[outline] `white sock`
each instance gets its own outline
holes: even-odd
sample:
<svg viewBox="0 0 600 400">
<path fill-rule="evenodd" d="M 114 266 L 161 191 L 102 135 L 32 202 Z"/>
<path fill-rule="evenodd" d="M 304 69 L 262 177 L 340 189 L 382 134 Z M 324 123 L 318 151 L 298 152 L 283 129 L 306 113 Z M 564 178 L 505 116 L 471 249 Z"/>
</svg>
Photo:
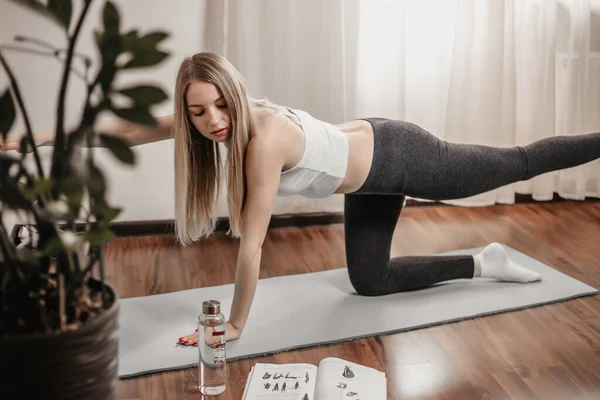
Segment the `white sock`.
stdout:
<svg viewBox="0 0 600 400">
<path fill-rule="evenodd" d="M 498 243 L 492 243 L 484 248 L 480 253 L 474 256 L 480 267 L 480 276 L 483 278 L 493 278 L 501 281 L 505 281 L 526 283 L 541 280 L 542 278 L 540 274 L 520 266 L 510 261 L 504 248 Z"/>
</svg>

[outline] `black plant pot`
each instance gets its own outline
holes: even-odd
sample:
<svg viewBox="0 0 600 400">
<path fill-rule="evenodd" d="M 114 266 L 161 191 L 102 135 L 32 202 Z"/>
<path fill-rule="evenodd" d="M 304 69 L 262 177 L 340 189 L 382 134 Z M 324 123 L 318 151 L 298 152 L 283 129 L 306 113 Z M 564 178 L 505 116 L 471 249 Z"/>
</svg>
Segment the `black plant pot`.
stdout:
<svg viewBox="0 0 600 400">
<path fill-rule="evenodd" d="M 118 380 L 118 297 L 111 285 L 105 284 L 113 300 L 108 309 L 83 325 L 80 329 L 53 334 L 38 334 L 9 337 L 0 337 L 0 399 L 5 400 L 47 399 L 58 400 L 112 400 L 117 398 Z M 94 281 L 95 286 L 100 288 L 100 282 Z"/>
</svg>

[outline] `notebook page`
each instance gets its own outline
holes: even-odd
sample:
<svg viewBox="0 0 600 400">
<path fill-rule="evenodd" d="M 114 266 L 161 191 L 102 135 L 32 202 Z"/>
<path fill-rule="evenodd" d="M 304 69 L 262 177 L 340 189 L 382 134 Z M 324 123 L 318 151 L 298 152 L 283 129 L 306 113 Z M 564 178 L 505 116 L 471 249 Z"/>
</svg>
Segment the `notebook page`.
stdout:
<svg viewBox="0 0 600 400">
<path fill-rule="evenodd" d="M 256 363 L 252 370 L 244 399 L 249 400 L 272 400 L 276 399 L 295 400 L 313 400 L 317 373 L 317 367 L 311 364 L 274 364 Z"/>
<path fill-rule="evenodd" d="M 340 399 L 363 400 L 386 400 L 387 388 L 387 381 L 384 373 L 372 368 L 333 357 L 329 357 L 322 360 L 319 365 L 316 387 L 315 400 L 336 400 Z"/>
</svg>

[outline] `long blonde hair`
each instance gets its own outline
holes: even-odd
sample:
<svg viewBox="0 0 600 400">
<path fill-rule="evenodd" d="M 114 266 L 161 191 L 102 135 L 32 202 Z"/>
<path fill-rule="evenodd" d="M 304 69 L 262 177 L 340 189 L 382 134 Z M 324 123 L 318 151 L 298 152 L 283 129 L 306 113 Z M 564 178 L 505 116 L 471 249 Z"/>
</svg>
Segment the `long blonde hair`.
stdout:
<svg viewBox="0 0 600 400">
<path fill-rule="evenodd" d="M 195 80 L 204 81 L 215 85 L 224 97 L 230 116 L 230 134 L 228 154 L 226 162 L 227 182 L 227 198 L 229 217 L 229 233 L 236 237 L 240 236 L 241 217 L 245 194 L 244 160 L 247 146 L 249 141 L 251 124 L 248 95 L 241 76 L 235 67 L 223 57 L 213 53 L 203 52 L 184 59 L 179 69 L 176 82 L 173 132 L 175 145 L 175 223 L 177 239 L 183 244 L 188 244 L 203 236 L 209 236 L 215 229 L 214 207 L 220 193 L 224 167 L 219 152 L 218 144 L 202 136 L 188 118 L 185 94 L 190 83 Z"/>
</svg>

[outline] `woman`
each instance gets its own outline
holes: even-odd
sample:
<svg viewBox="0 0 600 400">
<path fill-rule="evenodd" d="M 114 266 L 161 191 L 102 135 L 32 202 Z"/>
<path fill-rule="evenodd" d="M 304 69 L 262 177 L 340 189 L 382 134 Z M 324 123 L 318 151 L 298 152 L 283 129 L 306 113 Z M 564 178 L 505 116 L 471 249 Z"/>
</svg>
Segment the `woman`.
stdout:
<svg viewBox="0 0 600 400">
<path fill-rule="evenodd" d="M 210 53 L 200 53 L 184 60 L 177 76 L 174 114 L 160 119 L 159 128 L 154 130 L 123 124 L 100 124 L 99 130 L 111 131 L 129 139 L 133 145 L 175 137 L 175 216 L 177 238 L 185 245 L 213 232 L 215 224 L 213 209 L 223 174 L 227 177 L 227 196 L 231 232 L 240 239 L 233 301 L 226 330 L 227 340 L 238 339 L 246 324 L 257 285 L 262 248 L 276 195 L 299 195 L 321 198 L 337 193 L 345 195 L 344 215 L 347 267 L 351 282 L 358 294 L 376 296 L 426 287 L 446 280 L 480 277 L 526 283 L 541 280 L 541 275 L 510 262 L 502 246 L 494 242 L 476 256 L 438 256 L 389 258 L 392 236 L 406 196 L 434 200 L 465 198 L 548 172 L 584 164 L 600 157 L 600 134 L 550 137 L 523 147 L 499 148 L 477 145 L 456 144 L 443 141 L 414 124 L 381 118 L 354 120 L 336 126 L 320 121 L 303 111 L 249 98 L 238 71 L 223 57 Z M 227 159 L 222 168 L 218 148 L 220 142 L 228 148 Z M 197 344 L 197 333 L 179 339 L 183 344 Z"/>
</svg>

